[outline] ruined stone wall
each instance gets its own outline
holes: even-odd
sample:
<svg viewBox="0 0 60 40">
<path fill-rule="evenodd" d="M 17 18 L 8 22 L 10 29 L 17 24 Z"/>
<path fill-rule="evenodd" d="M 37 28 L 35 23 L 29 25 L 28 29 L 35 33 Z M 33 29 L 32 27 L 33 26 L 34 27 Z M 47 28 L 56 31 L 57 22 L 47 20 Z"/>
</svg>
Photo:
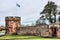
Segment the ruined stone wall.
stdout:
<svg viewBox="0 0 60 40">
<path fill-rule="evenodd" d="M 5 22 L 6 26 L 6 34 L 17 34 L 18 29 L 19 31 L 20 25 L 20 19 L 21 21 L 20 17 L 6 17 L 5 20 L 6 24 Z"/>
<path fill-rule="evenodd" d="M 57 35 L 54 37 L 60 37 L 60 23 L 57 23 L 49 25 L 49 33 L 50 37 L 53 37 L 53 35 Z M 56 34 L 54 34 L 54 32 L 55 30 Z M 53 29 L 56 28 L 56 30 Z"/>
<path fill-rule="evenodd" d="M 19 33 L 18 31 L 18 35 L 40 35 L 40 27 L 36 27 L 31 26 L 27 27 L 21 27 Z"/>
<path fill-rule="evenodd" d="M 52 37 L 53 37 L 52 34 L 53 34 L 52 29 L 53 31 L 52 27 L 53 29 L 53 24 L 49 25 L 49 36 Z"/>
<path fill-rule="evenodd" d="M 6 32 L 6 34 L 12 34 L 25 35 L 34 35 L 38 36 L 49 37 L 49 26 L 45 24 L 43 25 L 30 26 L 25 27 L 21 27 L 21 26 L 20 22 L 21 24 L 20 20 L 21 21 L 20 17 L 7 17 L 5 18 L 6 24 L 6 28 L 5 26 Z"/>
<path fill-rule="evenodd" d="M 49 26 L 47 25 L 42 25 L 40 26 L 41 28 L 41 36 L 45 37 L 49 37 Z"/>
<path fill-rule="evenodd" d="M 42 25 L 40 26 L 34 26 L 24 27 L 20 27 L 20 29 L 18 33 L 18 35 L 34 35 L 39 36 L 48 37 L 49 35 L 49 29 L 47 25 Z"/>
<path fill-rule="evenodd" d="M 57 37 L 60 37 L 60 24 L 58 25 L 57 26 L 57 31 L 56 29 L 57 33 Z"/>
<path fill-rule="evenodd" d="M 0 31 L 5 30 L 5 27 L 4 26 L 0 26 Z"/>
</svg>

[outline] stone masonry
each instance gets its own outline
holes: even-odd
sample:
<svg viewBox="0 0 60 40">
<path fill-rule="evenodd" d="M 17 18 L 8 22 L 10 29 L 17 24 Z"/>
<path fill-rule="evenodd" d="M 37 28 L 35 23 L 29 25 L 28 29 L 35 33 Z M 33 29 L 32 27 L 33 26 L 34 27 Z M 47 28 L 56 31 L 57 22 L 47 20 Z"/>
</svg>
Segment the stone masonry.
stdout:
<svg viewBox="0 0 60 40">
<path fill-rule="evenodd" d="M 33 26 L 21 27 L 21 21 L 20 23 L 21 19 L 20 17 L 15 17 L 9 16 L 11 17 L 7 17 L 5 18 L 6 24 L 5 31 L 6 29 L 6 34 L 12 35 L 12 34 L 25 35 L 32 35 L 41 36 L 46 37 L 44 36 L 48 37 L 49 35 L 49 26 L 45 24 L 41 25 L 40 25 Z"/>
<path fill-rule="evenodd" d="M 32 35 L 45 37 L 49 37 L 49 29 L 48 25 L 39 25 L 35 26 L 31 26 L 25 27 L 20 27 L 20 29 L 18 33 L 18 35 Z"/>
<path fill-rule="evenodd" d="M 50 37 L 60 37 L 60 23 L 53 23 L 55 24 L 50 24 L 49 27 L 49 33 Z"/>
<path fill-rule="evenodd" d="M 60 23 L 56 23 L 48 25 L 46 24 L 41 24 L 33 26 L 27 26 L 21 27 L 21 18 L 19 17 L 15 17 L 9 16 L 11 17 L 6 17 L 5 19 L 6 23 L 4 24 L 6 24 L 5 28 L 6 32 L 6 34 L 12 35 L 12 34 L 25 35 L 32 35 L 44 37 L 60 37 Z"/>
<path fill-rule="evenodd" d="M 11 17 L 6 17 L 5 20 L 6 24 L 5 22 L 6 26 L 5 29 L 6 27 L 6 34 L 17 34 L 17 32 L 20 28 L 21 25 L 20 24 L 21 18 L 19 17 L 15 17 L 9 16 Z"/>
</svg>

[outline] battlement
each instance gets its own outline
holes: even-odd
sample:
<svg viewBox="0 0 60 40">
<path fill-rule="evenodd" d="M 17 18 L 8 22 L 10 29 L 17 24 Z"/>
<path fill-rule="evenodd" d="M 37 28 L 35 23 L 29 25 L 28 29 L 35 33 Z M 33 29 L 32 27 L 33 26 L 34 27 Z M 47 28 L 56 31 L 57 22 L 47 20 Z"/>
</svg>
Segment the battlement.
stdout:
<svg viewBox="0 0 60 40">
<path fill-rule="evenodd" d="M 5 17 L 5 21 L 12 21 L 12 20 L 16 21 L 21 20 L 21 17 L 15 16 L 16 17 L 11 16 L 7 17 L 9 16 Z"/>
</svg>

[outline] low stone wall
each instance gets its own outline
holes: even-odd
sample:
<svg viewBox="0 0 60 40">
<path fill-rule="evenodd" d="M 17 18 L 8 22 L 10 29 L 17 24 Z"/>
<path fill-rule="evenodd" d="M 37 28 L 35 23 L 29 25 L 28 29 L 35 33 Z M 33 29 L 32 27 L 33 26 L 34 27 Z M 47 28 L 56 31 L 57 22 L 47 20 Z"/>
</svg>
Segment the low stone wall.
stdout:
<svg viewBox="0 0 60 40">
<path fill-rule="evenodd" d="M 5 30 L 5 27 L 4 26 L 0 26 L 0 31 Z"/>
<path fill-rule="evenodd" d="M 39 29 L 41 28 L 37 27 L 21 27 L 19 32 L 17 33 L 20 35 L 36 35 L 40 34 L 40 30 Z M 38 31 L 39 31 L 39 32 L 38 33 Z"/>
<path fill-rule="evenodd" d="M 41 36 L 45 37 L 49 37 L 49 26 L 47 25 L 43 25 L 45 26 L 40 26 L 41 28 Z"/>
<path fill-rule="evenodd" d="M 49 36 L 49 27 L 46 25 L 41 25 L 39 26 L 34 26 L 24 27 L 20 27 L 20 30 L 18 31 L 18 35 L 31 35 L 42 36 L 46 37 Z"/>
</svg>

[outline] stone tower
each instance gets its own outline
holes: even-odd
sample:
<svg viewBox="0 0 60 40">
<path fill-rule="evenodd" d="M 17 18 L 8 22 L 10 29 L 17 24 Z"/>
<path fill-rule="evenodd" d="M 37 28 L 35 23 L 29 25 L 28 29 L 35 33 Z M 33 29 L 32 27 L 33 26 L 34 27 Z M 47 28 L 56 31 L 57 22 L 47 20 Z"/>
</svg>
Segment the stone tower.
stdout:
<svg viewBox="0 0 60 40">
<path fill-rule="evenodd" d="M 20 26 L 21 23 L 20 20 L 21 22 L 21 18 L 16 16 L 15 17 L 11 16 L 7 17 L 5 17 L 5 20 L 6 24 L 5 22 L 6 28 L 6 34 L 10 35 L 13 34 L 17 34 L 19 29 L 20 29 L 21 24 Z"/>
</svg>

